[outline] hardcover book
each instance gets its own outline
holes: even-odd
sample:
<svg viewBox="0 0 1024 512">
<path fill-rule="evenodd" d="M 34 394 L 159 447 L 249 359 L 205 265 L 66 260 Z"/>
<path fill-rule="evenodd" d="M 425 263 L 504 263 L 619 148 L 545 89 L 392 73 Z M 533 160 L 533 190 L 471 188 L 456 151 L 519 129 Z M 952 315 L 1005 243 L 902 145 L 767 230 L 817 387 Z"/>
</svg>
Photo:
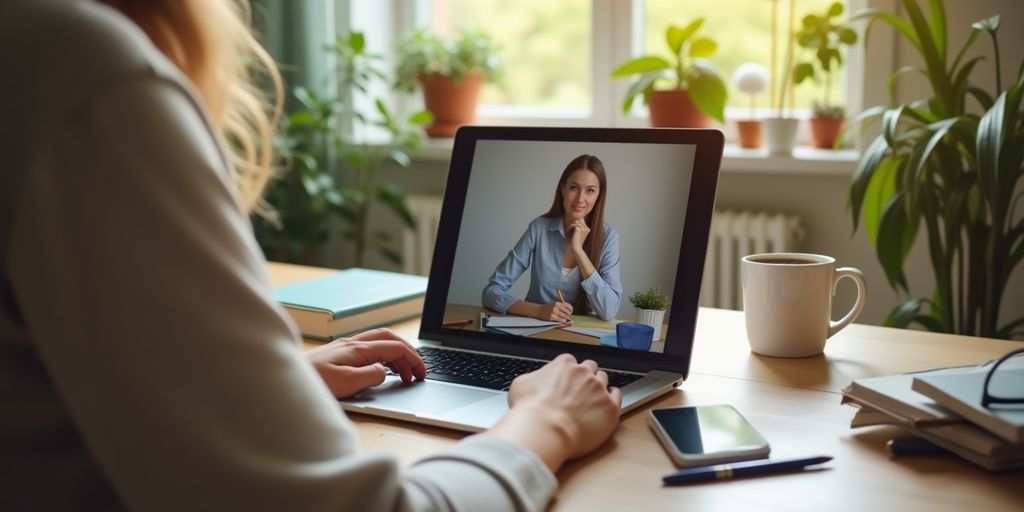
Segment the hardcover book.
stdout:
<svg viewBox="0 0 1024 512">
<path fill-rule="evenodd" d="M 326 341 L 367 329 L 377 327 L 420 315 L 422 311 L 428 278 L 421 276 L 358 268 L 352 268 L 321 278 L 280 286 L 275 289 L 276 298 L 295 321 L 304 337 Z"/>
<path fill-rule="evenodd" d="M 927 396 L 973 423 L 1013 443 L 1024 444 L 1024 408 L 1021 404 L 1011 405 L 993 405 L 987 408 L 981 405 L 984 381 L 988 373 L 987 369 L 963 373 L 942 375 L 924 375 L 915 377 L 911 389 Z M 993 379 L 991 393 L 998 396 L 1024 398 L 1024 368 L 999 368 L 1000 379 Z"/>
</svg>

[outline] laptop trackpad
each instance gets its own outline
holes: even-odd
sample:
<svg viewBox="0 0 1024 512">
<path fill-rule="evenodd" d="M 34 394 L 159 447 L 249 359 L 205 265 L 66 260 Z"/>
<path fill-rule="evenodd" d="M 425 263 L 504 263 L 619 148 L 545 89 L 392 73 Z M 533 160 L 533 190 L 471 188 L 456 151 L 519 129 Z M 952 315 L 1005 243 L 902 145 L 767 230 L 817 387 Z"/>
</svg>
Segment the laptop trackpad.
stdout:
<svg viewBox="0 0 1024 512">
<path fill-rule="evenodd" d="M 399 377 L 389 377 L 385 382 L 342 401 L 360 407 L 370 407 L 406 411 L 421 415 L 436 415 L 477 402 L 493 398 L 503 393 L 469 388 L 432 381 L 419 381 L 404 386 Z"/>
</svg>

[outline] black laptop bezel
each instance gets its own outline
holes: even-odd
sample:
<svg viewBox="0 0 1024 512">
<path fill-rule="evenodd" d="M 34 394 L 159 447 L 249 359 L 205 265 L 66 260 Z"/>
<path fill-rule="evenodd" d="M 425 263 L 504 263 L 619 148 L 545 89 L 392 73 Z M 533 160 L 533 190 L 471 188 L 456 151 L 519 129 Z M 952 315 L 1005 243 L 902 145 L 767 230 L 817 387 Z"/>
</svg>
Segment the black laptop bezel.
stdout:
<svg viewBox="0 0 1024 512">
<path fill-rule="evenodd" d="M 568 352 L 580 359 L 594 359 L 603 367 L 638 371 L 663 370 L 688 375 L 697 318 L 699 294 L 724 143 L 723 133 L 713 129 L 502 127 L 465 126 L 458 130 L 454 143 L 419 335 L 420 339 L 438 342 L 446 346 L 549 360 L 561 353 Z M 669 324 L 664 353 L 656 353 L 543 339 L 537 339 L 442 327 L 463 212 L 476 145 L 481 140 L 592 142 L 694 145 L 696 150 L 673 293 L 674 302 L 668 317 Z"/>
</svg>

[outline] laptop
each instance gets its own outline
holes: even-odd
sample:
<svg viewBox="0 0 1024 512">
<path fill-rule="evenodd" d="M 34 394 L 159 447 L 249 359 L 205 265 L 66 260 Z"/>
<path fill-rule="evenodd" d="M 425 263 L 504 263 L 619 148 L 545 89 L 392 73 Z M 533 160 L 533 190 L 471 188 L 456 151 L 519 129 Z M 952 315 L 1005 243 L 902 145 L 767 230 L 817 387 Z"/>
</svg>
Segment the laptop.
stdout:
<svg viewBox="0 0 1024 512">
<path fill-rule="evenodd" d="M 384 383 L 341 401 L 344 410 L 473 432 L 491 428 L 508 410 L 507 389 L 516 374 L 531 371 L 562 353 L 572 353 L 578 360 L 593 359 L 610 375 L 610 384 L 621 387 L 623 414 L 682 384 L 688 375 L 698 309 L 698 301 L 723 144 L 721 131 L 706 129 L 555 128 L 466 126 L 459 129 L 455 138 L 418 339 L 414 341 L 429 369 L 426 380 L 404 385 L 397 376 L 389 376 Z M 604 169 L 602 250 L 595 253 L 594 271 L 585 278 L 551 260 L 546 254 L 564 255 L 565 225 L 556 211 L 556 189 L 575 195 L 575 188 L 559 188 L 560 176 L 587 154 L 597 158 Z M 627 298 L 655 287 L 672 298 L 661 329 L 653 329 L 652 340 L 618 339 L 619 322 L 635 323 L 636 313 Z M 581 307 L 566 323 L 510 314 L 508 303 L 519 300 L 537 304 L 554 303 L 552 292 Z M 568 205 L 579 213 L 597 210 L 595 197 Z M 571 173 L 573 187 L 594 191 L 585 174 Z"/>
</svg>

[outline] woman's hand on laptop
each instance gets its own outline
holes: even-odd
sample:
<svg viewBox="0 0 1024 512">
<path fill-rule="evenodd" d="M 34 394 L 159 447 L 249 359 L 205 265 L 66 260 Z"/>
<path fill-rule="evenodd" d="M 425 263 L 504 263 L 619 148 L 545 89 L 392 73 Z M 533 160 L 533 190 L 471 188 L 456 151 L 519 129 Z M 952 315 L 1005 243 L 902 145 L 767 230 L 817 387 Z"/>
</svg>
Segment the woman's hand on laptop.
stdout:
<svg viewBox="0 0 1024 512">
<path fill-rule="evenodd" d="M 307 357 L 333 394 L 339 398 L 347 397 L 383 382 L 386 377 L 385 367 L 389 368 L 407 383 L 414 379 L 423 380 L 427 371 L 422 360 L 412 345 L 389 329 L 374 329 L 349 338 L 341 338 L 305 352 Z"/>
<path fill-rule="evenodd" d="M 510 412 L 486 434 L 502 437 L 530 449 L 554 472 L 567 460 L 586 455 L 603 444 L 618 425 L 621 394 L 618 388 L 608 388 L 608 377 L 591 359 L 578 363 L 572 355 L 562 354 L 536 372 L 522 375 L 513 381 L 509 394 Z"/>
</svg>

